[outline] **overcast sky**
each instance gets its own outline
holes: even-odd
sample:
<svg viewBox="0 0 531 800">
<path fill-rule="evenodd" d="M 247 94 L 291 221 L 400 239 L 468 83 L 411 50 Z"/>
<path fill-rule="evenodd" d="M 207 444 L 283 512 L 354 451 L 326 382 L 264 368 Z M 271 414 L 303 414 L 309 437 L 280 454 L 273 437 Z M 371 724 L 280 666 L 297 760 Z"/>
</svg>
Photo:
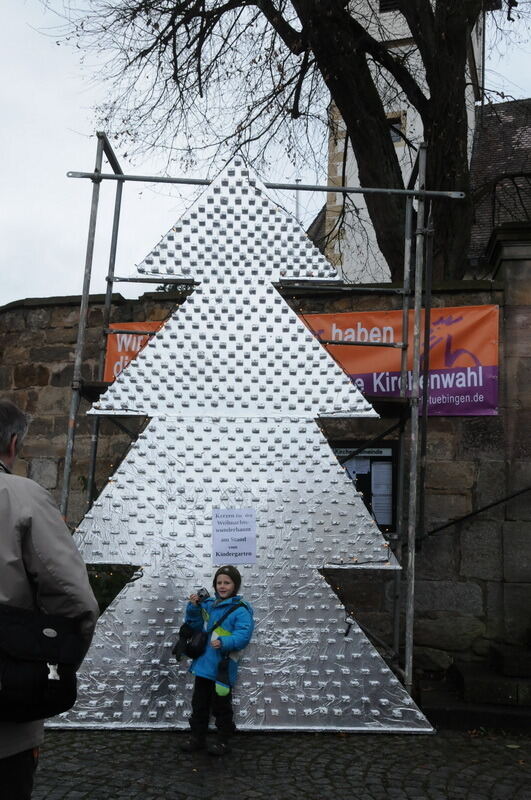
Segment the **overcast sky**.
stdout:
<svg viewBox="0 0 531 800">
<path fill-rule="evenodd" d="M 103 95 L 103 88 L 92 83 L 82 71 L 75 51 L 57 43 L 53 35 L 42 35 L 57 23 L 52 13 L 44 11 L 38 0 L 8 0 L 3 9 L 0 35 L 2 67 L 0 93 L 3 122 L 0 133 L 2 160 L 2 193 L 0 221 L 1 253 L 0 305 L 29 297 L 80 294 L 82 284 L 92 182 L 66 178 L 67 170 L 92 171 L 96 147 L 94 117 L 91 109 Z M 124 187 L 124 200 L 116 275 L 129 275 L 157 241 L 171 226 L 191 200 L 189 193 L 162 186 L 129 183 Z M 516 98 L 531 97 L 531 46 L 513 47 L 502 61 L 495 57 L 489 64 L 488 83 Z M 114 185 L 107 182 L 101 186 L 101 204 L 91 292 L 104 292 Z M 154 175 L 159 171 L 155 158 L 132 166 L 122 159 L 123 171 Z M 306 199 L 300 204 L 307 209 L 306 224 L 319 204 L 321 198 Z M 117 289 L 126 296 L 136 296 L 144 289 L 129 285 L 120 285 Z M 275 181 L 293 180 L 293 175 L 269 175 L 263 179 Z M 294 209 L 294 199 L 287 195 L 284 203 Z"/>
</svg>

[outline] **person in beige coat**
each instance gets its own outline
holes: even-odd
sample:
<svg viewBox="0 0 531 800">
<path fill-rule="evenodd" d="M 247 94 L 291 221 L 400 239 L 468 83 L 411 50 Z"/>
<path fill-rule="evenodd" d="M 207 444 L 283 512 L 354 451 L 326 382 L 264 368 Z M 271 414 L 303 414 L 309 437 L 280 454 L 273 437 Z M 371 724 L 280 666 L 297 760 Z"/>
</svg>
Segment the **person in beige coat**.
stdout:
<svg viewBox="0 0 531 800">
<path fill-rule="evenodd" d="M 50 494 L 32 480 L 13 475 L 12 470 L 28 426 L 27 416 L 10 401 L 0 399 L 0 603 L 30 610 L 38 609 L 44 612 L 72 618 L 80 618 L 80 627 L 88 650 L 98 615 L 98 605 L 90 586 L 85 565 L 61 516 Z M 27 800 L 31 797 L 34 771 L 40 746 L 44 737 L 43 720 L 22 723 L 0 722 L 0 795 L 7 800 Z"/>
</svg>

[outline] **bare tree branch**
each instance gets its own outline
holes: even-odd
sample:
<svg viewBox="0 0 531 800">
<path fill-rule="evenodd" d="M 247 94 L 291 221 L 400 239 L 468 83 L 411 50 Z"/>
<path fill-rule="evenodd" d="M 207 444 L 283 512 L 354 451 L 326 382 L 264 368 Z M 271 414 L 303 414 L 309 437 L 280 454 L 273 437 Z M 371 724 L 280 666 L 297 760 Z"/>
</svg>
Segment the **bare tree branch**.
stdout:
<svg viewBox="0 0 531 800">
<path fill-rule="evenodd" d="M 327 105 L 333 100 L 345 124 L 347 138 L 356 159 L 361 187 L 404 188 L 402 169 L 390 131 L 388 111 L 413 107 L 419 114 L 428 151 L 428 184 L 430 188 L 462 190 L 468 197 L 461 205 L 434 203 L 436 265 L 439 276 L 459 276 L 464 270 L 472 217 L 467 146 L 467 62 L 470 31 L 483 10 L 484 0 L 398 0 L 396 12 L 380 14 L 378 0 L 84 0 L 86 13 L 77 12 L 72 1 L 69 35 L 84 52 L 94 52 L 105 61 L 103 70 L 113 90 L 109 101 L 102 109 L 102 121 L 111 134 L 141 150 L 156 146 L 165 149 L 169 162 L 180 157 L 187 166 L 194 158 L 225 159 L 239 149 L 259 160 L 282 141 L 294 158 L 314 158 L 317 137 L 322 142 L 327 133 Z M 379 247 L 395 279 L 403 269 L 403 203 L 396 195 L 366 196 L 366 203 Z M 408 148 L 419 144 L 403 133 Z M 498 25 L 507 25 L 500 11 Z M 520 17 L 513 4 L 505 7 Z"/>
<path fill-rule="evenodd" d="M 281 14 L 280 9 L 276 8 L 271 0 L 256 0 L 255 4 L 265 16 L 270 24 L 293 54 L 300 55 L 305 49 L 304 39 L 302 33 L 296 31 L 286 20 Z"/>
</svg>

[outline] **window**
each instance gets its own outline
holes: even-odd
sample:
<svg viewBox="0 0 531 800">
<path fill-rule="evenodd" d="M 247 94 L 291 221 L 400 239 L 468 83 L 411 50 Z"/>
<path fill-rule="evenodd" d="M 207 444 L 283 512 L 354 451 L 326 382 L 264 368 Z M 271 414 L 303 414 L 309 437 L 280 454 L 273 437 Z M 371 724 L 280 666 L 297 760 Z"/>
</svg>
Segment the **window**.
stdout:
<svg viewBox="0 0 531 800">
<path fill-rule="evenodd" d="M 379 12 L 381 13 L 398 10 L 400 4 L 398 0 L 380 0 L 379 5 Z"/>
<path fill-rule="evenodd" d="M 386 115 L 389 123 L 392 141 L 396 144 L 404 142 L 403 136 L 405 133 L 405 112 L 398 112 Z"/>
</svg>

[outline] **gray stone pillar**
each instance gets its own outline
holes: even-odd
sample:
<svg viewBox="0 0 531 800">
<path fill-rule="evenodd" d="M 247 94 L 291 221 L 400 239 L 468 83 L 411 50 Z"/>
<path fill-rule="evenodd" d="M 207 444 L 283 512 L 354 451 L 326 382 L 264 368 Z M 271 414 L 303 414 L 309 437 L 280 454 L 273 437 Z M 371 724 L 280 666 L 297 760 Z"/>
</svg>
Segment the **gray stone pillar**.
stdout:
<svg viewBox="0 0 531 800">
<path fill-rule="evenodd" d="M 503 419 L 505 435 L 506 495 L 531 485 L 531 222 L 508 224 L 494 230 L 489 243 L 488 252 L 495 277 L 505 282 L 505 306 L 503 310 L 500 355 L 500 413 Z M 502 538 L 503 570 L 503 591 L 500 600 L 503 612 L 506 642 L 531 646 L 531 490 L 506 504 Z"/>
</svg>

